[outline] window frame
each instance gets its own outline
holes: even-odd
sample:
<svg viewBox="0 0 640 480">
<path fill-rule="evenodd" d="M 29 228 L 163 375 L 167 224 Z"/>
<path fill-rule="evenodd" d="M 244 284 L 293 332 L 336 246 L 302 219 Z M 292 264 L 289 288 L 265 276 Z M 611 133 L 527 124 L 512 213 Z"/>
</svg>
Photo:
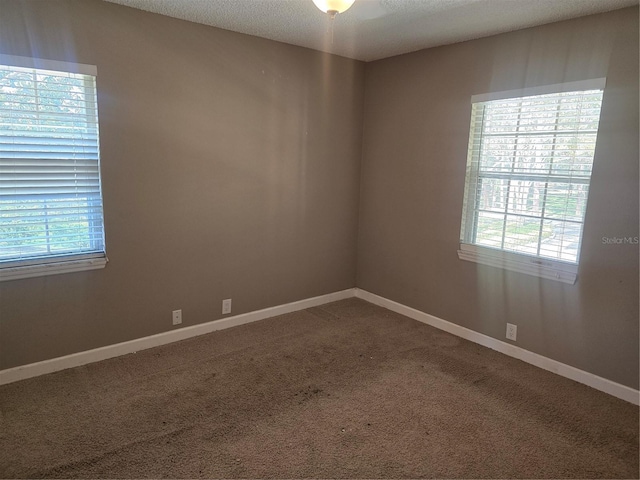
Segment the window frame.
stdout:
<svg viewBox="0 0 640 480">
<path fill-rule="evenodd" d="M 108 261 L 106 250 L 104 213 L 102 213 L 102 233 L 103 239 L 101 252 L 80 252 L 76 253 L 52 254 L 45 256 L 4 261 L 0 262 L 0 282 L 4 281 L 51 275 L 105 268 Z M 97 80 L 97 67 L 93 65 L 18 56 L 0 54 L 0 65 L 32 69 L 54 71 L 92 76 Z M 101 167 L 99 133 L 97 145 L 98 151 L 97 165 L 98 173 L 98 189 L 102 212 L 104 210 L 104 202 L 102 192 L 102 176 Z M 97 127 L 99 132 L 99 121 Z M 97 87 L 95 93 L 97 97 Z"/>
<path fill-rule="evenodd" d="M 511 251 L 500 248 L 493 248 L 471 243 L 471 239 L 476 228 L 476 216 L 477 208 L 473 199 L 477 198 L 477 186 L 470 180 L 481 178 L 478 172 L 473 173 L 477 162 L 472 161 L 474 148 L 473 144 L 475 136 L 474 116 L 472 110 L 469 132 L 469 144 L 465 175 L 464 198 L 460 234 L 460 247 L 457 253 L 459 259 L 562 282 L 569 284 L 576 284 L 580 257 L 580 247 L 575 262 L 553 259 L 537 255 Z M 512 90 L 473 95 L 470 103 L 473 110 L 474 104 L 498 100 L 516 99 L 533 96 L 560 93 L 593 90 L 605 90 L 606 78 L 593 79 Z M 591 184 L 593 173 L 591 170 L 587 185 Z M 585 229 L 581 229 L 580 238 L 581 245 Z M 586 216 L 586 211 L 582 221 L 583 227 Z M 597 147 L 597 131 L 596 133 L 596 149 Z"/>
</svg>

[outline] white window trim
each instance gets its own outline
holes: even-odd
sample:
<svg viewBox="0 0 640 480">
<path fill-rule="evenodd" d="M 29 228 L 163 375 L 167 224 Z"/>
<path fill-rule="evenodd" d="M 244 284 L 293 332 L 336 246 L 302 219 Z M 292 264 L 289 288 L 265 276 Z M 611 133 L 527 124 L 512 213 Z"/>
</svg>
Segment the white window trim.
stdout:
<svg viewBox="0 0 640 480">
<path fill-rule="evenodd" d="M 460 243 L 460 248 L 457 252 L 459 259 L 521 273 L 573 285 L 577 281 L 578 263 L 574 263 L 556 260 L 465 243 Z M 604 90 L 606 83 L 606 78 L 593 79 L 555 84 L 482 94 L 476 94 L 471 97 L 471 104 L 488 101 L 574 91 L 598 89 Z M 471 214 L 466 204 L 462 214 L 462 230 L 467 223 L 467 216 Z M 465 183 L 467 179 L 469 164 L 465 172 Z M 472 130 L 469 137 L 473 135 Z"/>
<path fill-rule="evenodd" d="M 460 244 L 460 248 L 458 254 L 459 259 L 473 262 L 548 279 L 558 281 L 569 284 L 575 284 L 577 277 L 578 265 L 576 264 L 532 256 L 520 253 L 516 253 L 467 244 Z"/>
<path fill-rule="evenodd" d="M 28 265 L 10 266 L 0 268 L 0 282 L 5 281 L 22 279 L 50 275 L 69 273 L 90 270 L 101 269 L 105 267 L 108 261 L 106 255 L 96 256 L 88 256 L 85 258 L 77 258 L 82 256 L 76 254 L 75 258 L 64 261 L 51 261 L 51 259 L 45 259 L 39 263 Z"/>
<path fill-rule="evenodd" d="M 481 94 L 476 94 L 471 97 L 471 104 L 475 103 L 506 99 L 549 94 L 587 90 L 595 90 L 600 89 L 604 90 L 606 83 L 606 78 L 598 78 L 585 80 L 533 87 L 527 87 L 519 89 Z"/>
<path fill-rule="evenodd" d="M 108 261 L 106 253 L 76 254 L 61 257 L 37 258 L 12 262 L 0 263 L 0 282 L 44 276 L 92 270 L 105 268 Z M 0 64 L 9 66 L 75 73 L 97 77 L 97 67 L 93 65 L 20 56 L 0 54 Z"/>
<path fill-rule="evenodd" d="M 0 64 L 3 65 L 26 68 L 31 68 L 54 71 L 59 71 L 86 75 L 97 76 L 97 67 L 92 65 L 44 59 L 0 54 Z"/>
</svg>

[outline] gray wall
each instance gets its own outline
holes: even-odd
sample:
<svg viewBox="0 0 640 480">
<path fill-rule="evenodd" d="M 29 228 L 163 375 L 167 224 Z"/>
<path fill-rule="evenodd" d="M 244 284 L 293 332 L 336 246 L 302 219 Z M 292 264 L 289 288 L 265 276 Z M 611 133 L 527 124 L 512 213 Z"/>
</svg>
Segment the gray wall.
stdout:
<svg viewBox="0 0 640 480">
<path fill-rule="evenodd" d="M 602 237 L 638 237 L 639 198 L 638 103 L 638 8 L 631 8 L 386 59 L 367 64 L 357 286 L 369 291 L 504 341 L 506 322 L 518 324 L 518 346 L 637 389 L 638 385 L 638 245 L 603 245 Z M 470 97 L 474 94 L 607 76 L 599 134 L 587 212 L 578 281 L 572 286 L 457 259 L 470 119 Z"/>
<path fill-rule="evenodd" d="M 106 237 L 109 264 L 102 270 L 0 283 L 0 370 L 170 330 L 172 309 L 183 309 L 183 327 L 220 318 L 222 298 L 233 298 L 233 315 L 353 287 L 355 279 L 358 204 L 362 130 L 364 63 L 152 14 L 99 1 L 30 1 L 0 0 L 0 53 L 97 64 Z"/>
<path fill-rule="evenodd" d="M 103 270 L 0 283 L 0 369 L 33 362 L 170 330 L 171 310 L 182 307 L 185 326 L 220 318 L 221 299 L 231 297 L 236 314 L 356 286 L 502 340 L 506 321 L 518 324 L 518 346 L 633 387 L 638 388 L 638 246 L 602 244 L 602 236 L 638 236 L 638 9 L 629 9 L 423 51 L 366 64 L 291 46 L 146 13 L 95 0 L 18 1 L 0 0 L 0 53 L 97 64 L 107 250 L 110 262 Z M 578 283 L 573 286 L 460 261 L 457 254 L 472 94 L 604 76 L 608 77 L 588 209 Z"/>
</svg>

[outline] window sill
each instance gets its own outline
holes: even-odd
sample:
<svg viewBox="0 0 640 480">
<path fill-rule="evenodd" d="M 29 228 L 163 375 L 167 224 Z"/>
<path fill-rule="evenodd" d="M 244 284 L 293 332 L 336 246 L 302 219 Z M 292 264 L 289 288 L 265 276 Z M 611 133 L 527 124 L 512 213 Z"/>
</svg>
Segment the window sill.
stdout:
<svg viewBox="0 0 640 480">
<path fill-rule="evenodd" d="M 109 260 L 105 256 L 80 259 L 46 263 L 34 264 L 28 265 L 5 267 L 0 268 L 0 282 L 21 279 L 82 271 L 100 269 L 104 268 Z"/>
<path fill-rule="evenodd" d="M 480 247 L 475 245 L 461 244 L 458 253 L 458 257 L 463 260 L 513 271 L 543 278 L 557 281 L 568 284 L 576 284 L 578 265 L 536 257 L 486 248 Z"/>
</svg>

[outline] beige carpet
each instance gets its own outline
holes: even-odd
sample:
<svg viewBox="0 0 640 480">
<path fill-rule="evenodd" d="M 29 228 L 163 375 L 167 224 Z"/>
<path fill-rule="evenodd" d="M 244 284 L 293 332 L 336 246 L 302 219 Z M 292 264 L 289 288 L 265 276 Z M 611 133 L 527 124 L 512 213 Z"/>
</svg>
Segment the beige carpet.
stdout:
<svg viewBox="0 0 640 480">
<path fill-rule="evenodd" d="M 94 364 L 0 387 L 0 477 L 135 478 L 213 478 L 313 477 L 332 478 L 638 478 L 638 407 L 367 303 L 350 299 Z"/>
</svg>

